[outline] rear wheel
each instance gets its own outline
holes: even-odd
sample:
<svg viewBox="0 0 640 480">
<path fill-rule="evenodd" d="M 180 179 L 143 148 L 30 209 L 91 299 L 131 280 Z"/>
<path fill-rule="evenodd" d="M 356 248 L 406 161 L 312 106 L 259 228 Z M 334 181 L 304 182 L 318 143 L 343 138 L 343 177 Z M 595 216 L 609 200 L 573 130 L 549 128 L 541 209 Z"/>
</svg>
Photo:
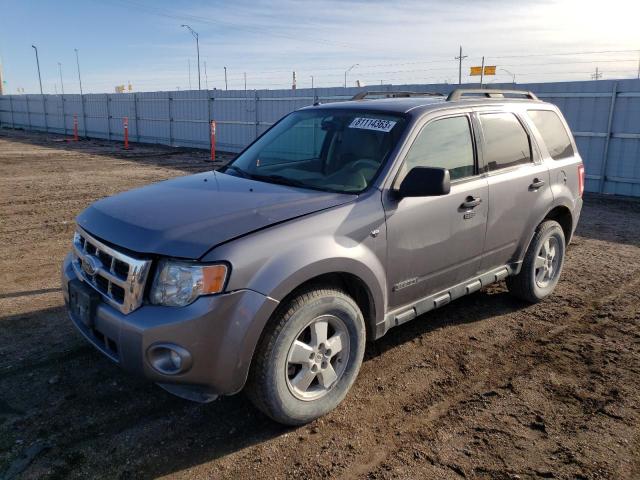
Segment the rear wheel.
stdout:
<svg viewBox="0 0 640 480">
<path fill-rule="evenodd" d="M 566 248 L 564 233 L 560 225 L 556 221 L 549 220 L 541 223 L 537 229 L 525 256 L 520 273 L 512 277 L 508 277 L 506 281 L 509 291 L 515 296 L 531 303 L 537 303 L 552 293 L 557 284 L 562 270 Z"/>
<path fill-rule="evenodd" d="M 315 287 L 300 292 L 278 311 L 265 332 L 255 355 L 246 391 L 249 397 L 258 408 L 278 422 L 290 425 L 297 425 L 309 422 L 331 411 L 342 401 L 353 383 L 361 365 L 366 341 L 364 319 L 355 301 L 340 289 Z"/>
</svg>

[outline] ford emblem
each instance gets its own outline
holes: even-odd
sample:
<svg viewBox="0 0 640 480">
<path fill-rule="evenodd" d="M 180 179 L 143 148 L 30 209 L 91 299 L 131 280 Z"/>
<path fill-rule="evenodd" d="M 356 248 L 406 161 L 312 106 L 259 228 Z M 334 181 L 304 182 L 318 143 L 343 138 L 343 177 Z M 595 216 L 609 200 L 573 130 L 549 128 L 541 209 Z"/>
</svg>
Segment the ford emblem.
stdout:
<svg viewBox="0 0 640 480">
<path fill-rule="evenodd" d="M 102 266 L 101 262 L 96 256 L 88 255 L 83 258 L 82 263 L 82 267 L 85 272 L 90 276 L 94 276 L 98 272 Z"/>
</svg>

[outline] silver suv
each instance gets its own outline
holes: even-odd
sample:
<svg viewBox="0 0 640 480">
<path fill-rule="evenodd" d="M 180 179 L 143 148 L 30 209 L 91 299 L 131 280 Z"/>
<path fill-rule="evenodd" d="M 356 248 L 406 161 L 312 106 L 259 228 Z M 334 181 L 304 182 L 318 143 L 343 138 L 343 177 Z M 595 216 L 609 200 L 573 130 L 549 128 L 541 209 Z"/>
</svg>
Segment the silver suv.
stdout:
<svg viewBox="0 0 640 480">
<path fill-rule="evenodd" d="M 306 423 L 332 410 L 341 402 L 357 377 L 367 341 L 381 338 L 388 330 L 494 282 L 505 280 L 510 293 L 528 302 L 538 302 L 552 293 L 559 279 L 567 245 L 579 220 L 585 173 L 573 139 L 559 110 L 524 91 L 458 90 L 447 96 L 403 93 L 359 96 L 350 102 L 310 106 L 285 116 L 224 169 L 173 179 L 97 201 L 78 216 L 72 251 L 63 262 L 62 281 L 71 320 L 90 343 L 125 369 L 142 374 L 177 396 L 204 402 L 245 389 L 258 408 L 277 421 L 291 425 Z"/>
</svg>

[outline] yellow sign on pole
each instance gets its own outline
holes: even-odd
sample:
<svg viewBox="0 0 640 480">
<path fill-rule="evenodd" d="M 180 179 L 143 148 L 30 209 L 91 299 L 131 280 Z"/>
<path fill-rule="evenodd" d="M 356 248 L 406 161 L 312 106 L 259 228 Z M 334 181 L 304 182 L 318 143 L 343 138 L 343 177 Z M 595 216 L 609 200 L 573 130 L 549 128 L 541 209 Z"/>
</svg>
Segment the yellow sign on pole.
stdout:
<svg viewBox="0 0 640 480">
<path fill-rule="evenodd" d="M 473 76 L 481 76 L 482 74 L 482 67 L 480 66 L 474 66 L 470 67 L 470 75 Z M 484 75 L 496 75 L 496 66 L 485 66 L 484 69 Z"/>
</svg>

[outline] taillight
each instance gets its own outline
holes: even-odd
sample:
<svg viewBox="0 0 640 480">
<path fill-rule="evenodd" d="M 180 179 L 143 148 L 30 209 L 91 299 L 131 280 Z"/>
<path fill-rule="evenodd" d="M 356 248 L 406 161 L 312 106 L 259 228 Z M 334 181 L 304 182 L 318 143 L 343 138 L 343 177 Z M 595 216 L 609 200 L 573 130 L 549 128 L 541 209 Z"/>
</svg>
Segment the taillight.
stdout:
<svg viewBox="0 0 640 480">
<path fill-rule="evenodd" d="M 581 164 L 578 167 L 578 176 L 579 196 L 583 196 L 585 185 L 585 171 L 584 166 L 585 165 Z"/>
</svg>

